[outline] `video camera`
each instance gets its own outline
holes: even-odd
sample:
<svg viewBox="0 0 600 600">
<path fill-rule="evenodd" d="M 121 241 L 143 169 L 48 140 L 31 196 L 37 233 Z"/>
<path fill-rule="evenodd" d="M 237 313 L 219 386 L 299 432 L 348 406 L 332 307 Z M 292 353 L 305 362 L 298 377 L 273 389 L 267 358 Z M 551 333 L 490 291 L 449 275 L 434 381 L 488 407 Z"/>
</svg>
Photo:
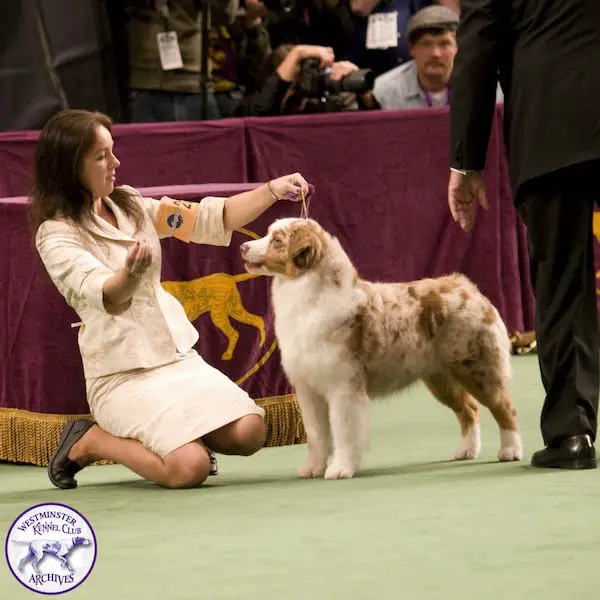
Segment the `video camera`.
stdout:
<svg viewBox="0 0 600 600">
<path fill-rule="evenodd" d="M 320 98 L 332 94 L 338 94 L 342 92 L 353 92 L 356 94 L 362 94 L 370 91 L 374 88 L 375 74 L 371 69 L 360 69 L 347 75 L 340 80 L 332 80 L 330 76 L 330 69 L 322 69 L 318 59 L 310 58 L 302 61 L 300 68 L 300 75 L 298 83 L 298 87 L 301 92 L 307 96 L 311 97 Z"/>
</svg>

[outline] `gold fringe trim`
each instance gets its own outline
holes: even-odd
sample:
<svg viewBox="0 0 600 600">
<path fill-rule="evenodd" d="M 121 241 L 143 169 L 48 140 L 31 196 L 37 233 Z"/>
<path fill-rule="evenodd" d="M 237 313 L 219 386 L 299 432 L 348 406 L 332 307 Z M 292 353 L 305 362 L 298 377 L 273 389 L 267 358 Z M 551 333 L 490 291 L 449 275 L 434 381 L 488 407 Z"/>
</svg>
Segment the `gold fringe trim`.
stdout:
<svg viewBox="0 0 600 600">
<path fill-rule="evenodd" d="M 256 400 L 256 403 L 264 409 L 266 413 L 265 421 L 267 438 L 265 446 L 281 446 L 297 444 L 301 444 L 306 442 L 306 435 L 299 406 L 295 394 L 290 395 L 269 397 Z"/>
<path fill-rule="evenodd" d="M 58 443 L 62 429 L 68 421 L 82 418 L 92 420 L 92 416 L 88 414 L 78 415 L 65 415 L 30 412 L 25 410 L 8 408 L 0 408 L 0 461 L 29 464 L 46 467 Z M 255 400 L 266 412 L 265 420 L 267 432 L 266 446 L 281 446 L 305 443 L 306 437 L 299 407 L 294 394 L 269 397 Z M 94 464 L 111 464 L 111 461 L 101 461 Z"/>
</svg>

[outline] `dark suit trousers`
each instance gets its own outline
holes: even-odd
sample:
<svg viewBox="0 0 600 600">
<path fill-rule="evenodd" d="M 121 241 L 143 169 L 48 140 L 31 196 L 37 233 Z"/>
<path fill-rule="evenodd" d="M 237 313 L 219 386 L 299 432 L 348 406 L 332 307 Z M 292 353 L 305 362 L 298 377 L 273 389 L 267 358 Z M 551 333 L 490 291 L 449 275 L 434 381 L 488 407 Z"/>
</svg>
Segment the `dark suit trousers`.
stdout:
<svg viewBox="0 0 600 600">
<path fill-rule="evenodd" d="M 528 229 L 531 279 L 536 301 L 535 325 L 539 365 L 546 396 L 541 415 L 541 431 L 546 445 L 555 445 L 568 436 L 587 433 L 596 440 L 600 368 L 598 323 L 592 221 L 595 202 L 600 205 L 600 160 L 566 168 L 522 184 L 517 197 L 517 208 Z"/>
</svg>

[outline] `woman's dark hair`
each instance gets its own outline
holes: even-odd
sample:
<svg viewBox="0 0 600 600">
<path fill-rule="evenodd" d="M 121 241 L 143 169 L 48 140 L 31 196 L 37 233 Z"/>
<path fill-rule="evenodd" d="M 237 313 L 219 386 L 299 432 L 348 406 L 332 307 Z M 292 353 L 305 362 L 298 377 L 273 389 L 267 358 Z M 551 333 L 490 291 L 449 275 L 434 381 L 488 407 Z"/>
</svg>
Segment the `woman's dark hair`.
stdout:
<svg viewBox="0 0 600 600">
<path fill-rule="evenodd" d="M 97 127 L 102 126 L 111 131 L 112 120 L 105 114 L 83 110 L 67 109 L 56 114 L 47 121 L 40 134 L 36 147 L 34 163 L 34 180 L 29 211 L 30 223 L 34 237 L 41 223 L 47 220 L 57 218 L 64 218 L 72 221 L 76 226 L 85 228 L 85 223 L 91 218 L 93 203 L 92 193 L 80 182 L 83 159 L 93 146 Z M 110 197 L 136 224 L 139 229 L 145 220 L 142 206 L 126 191 L 116 187 Z"/>
</svg>

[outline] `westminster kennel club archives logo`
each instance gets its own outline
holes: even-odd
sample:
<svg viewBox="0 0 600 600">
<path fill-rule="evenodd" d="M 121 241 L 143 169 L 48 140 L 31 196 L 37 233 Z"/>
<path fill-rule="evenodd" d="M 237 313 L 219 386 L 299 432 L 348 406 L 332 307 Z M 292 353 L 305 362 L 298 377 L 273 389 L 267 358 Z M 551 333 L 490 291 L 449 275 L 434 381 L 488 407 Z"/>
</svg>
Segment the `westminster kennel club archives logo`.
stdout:
<svg viewBox="0 0 600 600">
<path fill-rule="evenodd" d="M 38 593 L 51 595 L 66 593 L 81 585 L 88 577 L 94 566 L 97 554 L 96 536 L 89 521 L 78 511 L 64 504 L 50 503 L 33 506 L 25 511 L 15 519 L 10 528 L 5 543 L 5 552 L 8 565 L 15 578 L 28 589 Z"/>
</svg>

